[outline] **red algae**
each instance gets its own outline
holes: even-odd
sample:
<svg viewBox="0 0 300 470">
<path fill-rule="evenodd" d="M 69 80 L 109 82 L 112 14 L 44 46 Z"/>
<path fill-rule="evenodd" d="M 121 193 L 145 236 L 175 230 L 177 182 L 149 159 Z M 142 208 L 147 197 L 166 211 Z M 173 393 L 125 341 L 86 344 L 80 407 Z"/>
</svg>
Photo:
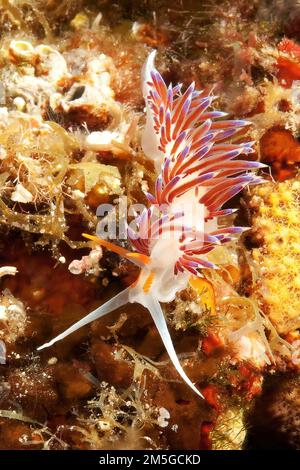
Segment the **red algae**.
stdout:
<svg viewBox="0 0 300 470">
<path fill-rule="evenodd" d="M 294 176 L 297 172 L 297 168 L 295 164 L 299 163 L 300 159 L 300 145 L 299 143 L 288 130 L 272 128 L 268 130 L 262 137 L 260 141 L 260 148 L 262 161 L 272 165 L 274 177 L 280 181 Z"/>
</svg>

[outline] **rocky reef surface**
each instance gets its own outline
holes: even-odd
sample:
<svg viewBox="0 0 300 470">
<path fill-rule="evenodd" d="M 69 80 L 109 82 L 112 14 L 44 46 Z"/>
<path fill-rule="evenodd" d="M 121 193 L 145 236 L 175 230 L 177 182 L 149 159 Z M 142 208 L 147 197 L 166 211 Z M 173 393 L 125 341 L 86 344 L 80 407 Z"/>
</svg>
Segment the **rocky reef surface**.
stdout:
<svg viewBox="0 0 300 470">
<path fill-rule="evenodd" d="M 299 204 L 300 49 L 300 9 L 297 2 L 265 1 L 172 1 L 123 1 L 47 0 L 4 0 L 0 2 L 0 276 L 0 449 L 246 449 L 278 447 L 299 449 L 300 279 Z M 97 223 L 96 208 L 102 203 L 116 204 L 125 194 L 129 203 L 146 203 L 145 191 L 152 190 L 156 171 L 141 149 L 141 133 L 145 123 L 144 103 L 140 84 L 143 62 L 154 47 L 158 50 L 157 66 L 167 83 L 183 83 L 184 89 L 194 80 L 198 89 L 217 95 L 216 106 L 234 117 L 250 121 L 247 139 L 256 141 L 252 158 L 268 165 L 263 173 L 266 183 L 246 190 L 235 198 L 235 223 L 250 227 L 239 240 L 215 250 L 212 256 L 220 270 L 206 269 L 201 282 L 179 293 L 174 301 L 163 306 L 178 357 L 186 372 L 206 399 L 200 399 L 182 382 L 167 355 L 148 311 L 132 303 L 85 327 L 40 353 L 36 349 L 138 278 L 138 270 L 127 261 L 83 238 L 82 232 L 95 233 Z M 275 431 L 273 444 L 266 437 L 269 431 Z"/>
</svg>

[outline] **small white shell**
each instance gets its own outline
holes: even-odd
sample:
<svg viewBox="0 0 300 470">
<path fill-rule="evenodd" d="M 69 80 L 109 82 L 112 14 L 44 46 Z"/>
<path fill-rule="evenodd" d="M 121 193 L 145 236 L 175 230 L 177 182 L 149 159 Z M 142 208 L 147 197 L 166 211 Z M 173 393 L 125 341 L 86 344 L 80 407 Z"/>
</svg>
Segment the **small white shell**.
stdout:
<svg viewBox="0 0 300 470">
<path fill-rule="evenodd" d="M 50 82 L 55 83 L 64 77 L 68 75 L 68 71 L 66 62 L 64 58 L 58 51 L 47 45 L 41 44 L 35 48 L 39 61 L 36 67 L 37 72 L 41 75 L 46 75 Z"/>
<path fill-rule="evenodd" d="M 113 132 L 109 131 L 105 130 L 107 131 L 97 132 L 99 131 L 93 132 L 87 136 L 86 141 L 86 147 L 88 150 L 97 151 L 107 151 L 111 149 L 112 144 L 112 140 L 114 140 L 118 141 L 119 139 L 119 135 L 117 132 Z"/>
<path fill-rule="evenodd" d="M 13 103 L 18 111 L 24 111 L 25 107 L 26 107 L 26 103 L 23 97 L 17 96 L 18 97 L 14 98 Z"/>
<path fill-rule="evenodd" d="M 0 278 L 6 275 L 15 275 L 17 271 L 17 268 L 13 266 L 4 266 L 0 268 Z"/>
<path fill-rule="evenodd" d="M 17 40 L 12 40 L 9 46 L 9 53 L 14 59 L 18 59 L 20 61 L 32 62 L 34 61 L 36 57 L 36 53 L 34 48 L 31 43 L 27 41 Z"/>
<path fill-rule="evenodd" d="M 159 414 L 157 422 L 159 426 L 163 428 L 168 426 L 170 417 L 170 413 L 169 412 L 166 408 L 162 407 L 160 408 L 159 409 Z"/>
</svg>

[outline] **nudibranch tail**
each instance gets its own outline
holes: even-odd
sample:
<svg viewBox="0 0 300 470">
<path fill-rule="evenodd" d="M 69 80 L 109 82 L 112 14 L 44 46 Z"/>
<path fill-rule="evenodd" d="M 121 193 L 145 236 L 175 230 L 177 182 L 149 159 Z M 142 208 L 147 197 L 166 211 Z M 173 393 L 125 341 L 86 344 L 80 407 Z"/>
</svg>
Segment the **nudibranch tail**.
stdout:
<svg viewBox="0 0 300 470">
<path fill-rule="evenodd" d="M 129 302 L 129 293 L 131 289 L 129 286 L 128 288 L 122 291 L 114 297 L 87 315 L 71 326 L 62 333 L 57 336 L 50 341 L 37 348 L 37 350 L 41 350 L 49 347 L 60 341 L 74 332 L 80 328 L 98 319 L 113 311 Z"/>
</svg>

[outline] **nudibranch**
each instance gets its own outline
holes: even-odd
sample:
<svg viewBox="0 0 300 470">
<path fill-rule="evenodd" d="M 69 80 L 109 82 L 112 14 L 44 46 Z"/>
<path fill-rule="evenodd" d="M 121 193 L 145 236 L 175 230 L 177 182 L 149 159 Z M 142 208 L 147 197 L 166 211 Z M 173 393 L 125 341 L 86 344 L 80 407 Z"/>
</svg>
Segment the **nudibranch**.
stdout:
<svg viewBox="0 0 300 470">
<path fill-rule="evenodd" d="M 149 205 L 135 220 L 137 230 L 128 227 L 128 237 L 134 251 L 129 251 L 108 241 L 89 235 L 85 236 L 124 257 L 139 266 L 140 270 L 138 281 L 86 316 L 49 342 L 38 348 L 39 350 L 50 346 L 83 326 L 105 315 L 129 302 L 142 304 L 149 310 L 170 358 L 178 373 L 191 389 L 203 398 L 200 392 L 185 373 L 177 357 L 160 303 L 173 301 L 177 293 L 187 287 L 191 277 L 203 277 L 203 269 L 217 267 L 208 260 L 208 254 L 216 247 L 229 241 L 244 230 L 242 227 L 219 226 L 218 217 L 232 214 L 232 209 L 222 209 L 223 204 L 248 185 L 259 183 L 262 179 L 253 174 L 251 170 L 263 167 L 261 163 L 236 159 L 239 155 L 252 153 L 253 142 L 239 143 L 229 143 L 228 139 L 248 125 L 247 121 L 233 120 L 218 120 L 226 115 L 220 111 L 209 110 L 215 97 L 205 95 L 192 84 L 182 94 L 180 86 L 166 85 L 162 77 L 154 66 L 155 51 L 153 51 L 146 62 L 143 72 L 143 91 L 145 98 L 147 116 L 142 141 L 142 147 L 147 156 L 155 161 L 158 174 L 153 194 L 147 194 Z M 192 211 L 195 207 L 200 209 L 200 218 L 192 221 Z M 164 207 L 153 221 L 153 215 L 157 207 Z"/>
</svg>

